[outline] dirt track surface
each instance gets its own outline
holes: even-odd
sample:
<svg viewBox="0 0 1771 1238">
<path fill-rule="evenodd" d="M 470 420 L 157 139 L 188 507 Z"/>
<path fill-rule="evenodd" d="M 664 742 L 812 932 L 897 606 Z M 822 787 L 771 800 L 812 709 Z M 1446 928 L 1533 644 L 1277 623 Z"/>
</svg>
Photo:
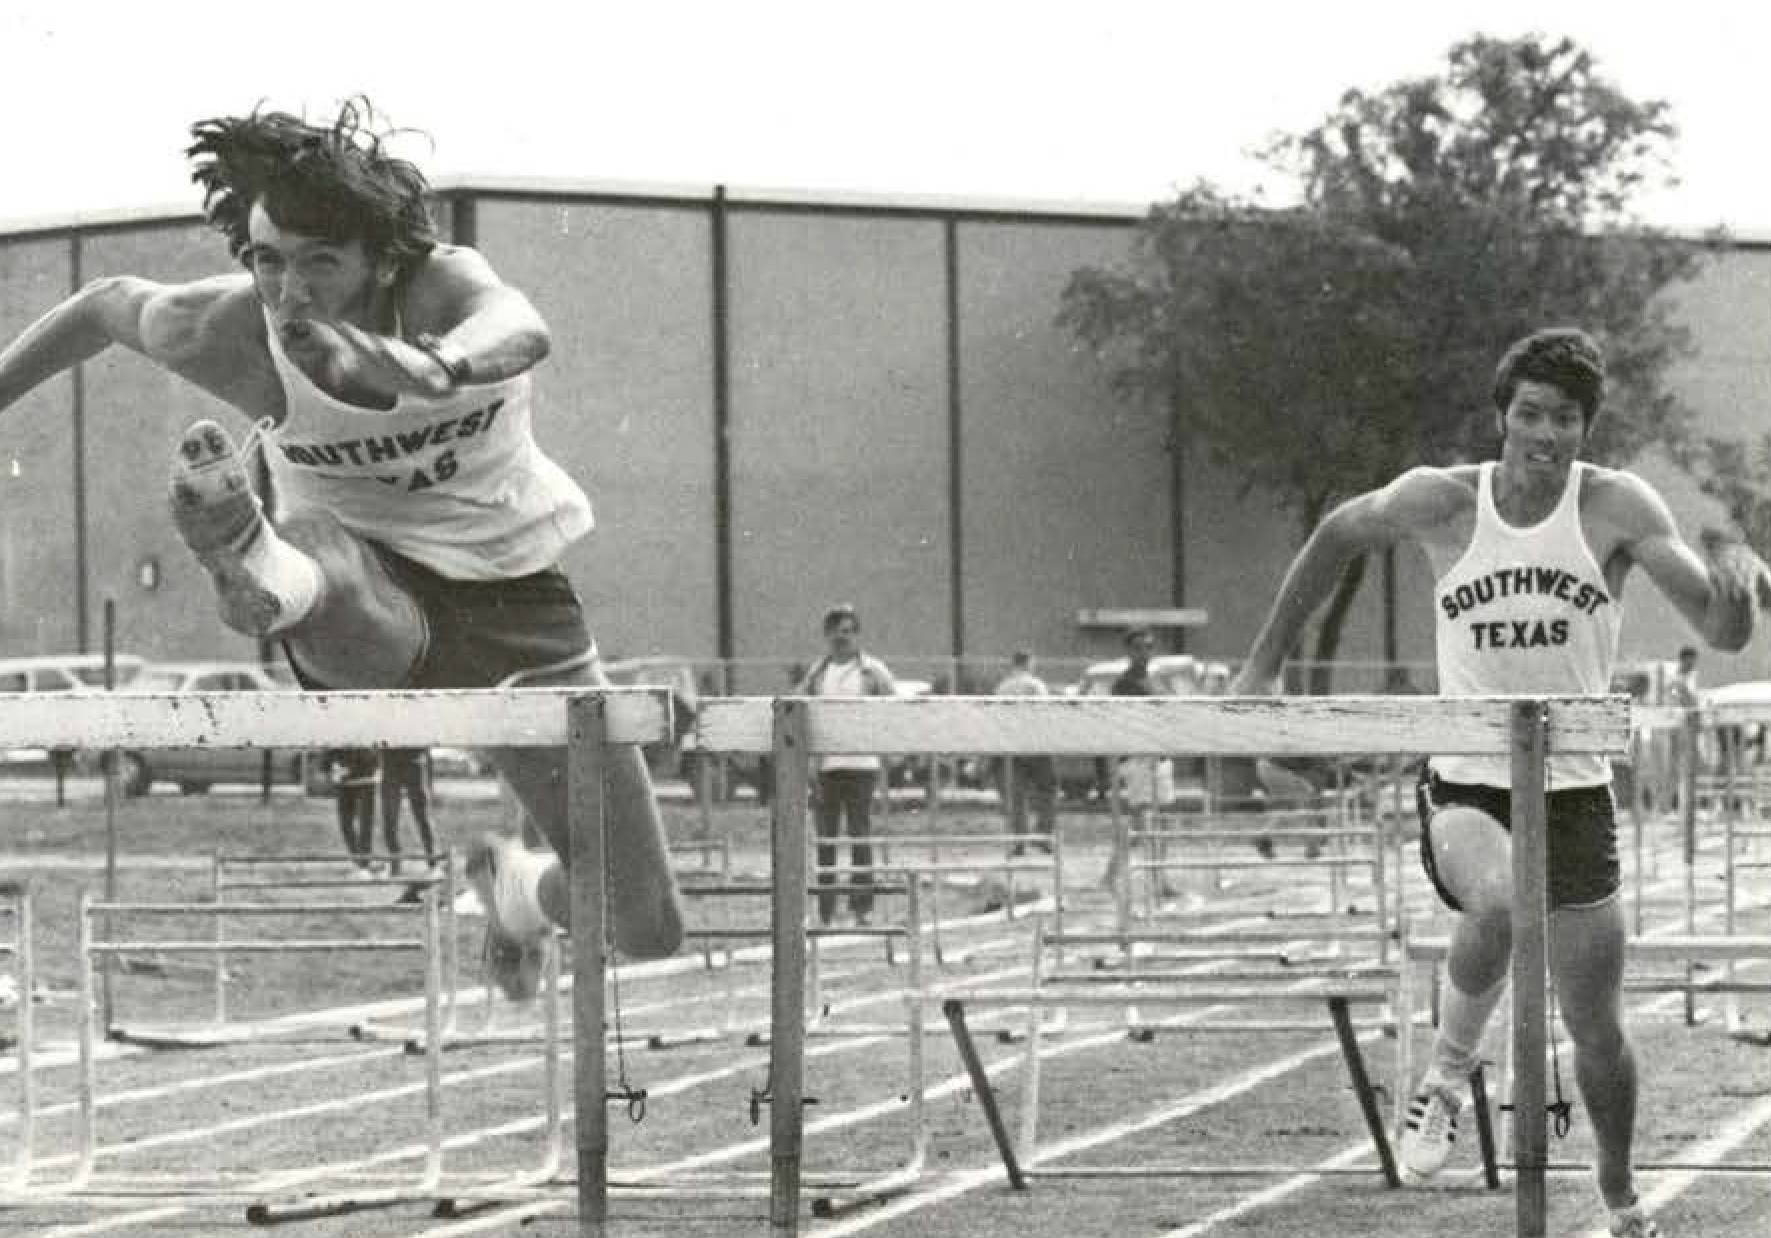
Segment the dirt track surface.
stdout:
<svg viewBox="0 0 1771 1238">
<path fill-rule="evenodd" d="M 1514 1233 L 1512 1195 L 1482 1189 L 1469 1132 L 1444 1183 L 1400 1191 L 1384 1189 L 1327 1017 L 1298 1032 L 1166 1030 L 1144 1044 L 1127 1039 L 1118 1011 L 1072 1010 L 1069 1027 L 1042 1042 L 1039 1132 L 1045 1167 L 1270 1164 L 1365 1172 L 1180 1178 L 1037 1179 L 1025 1193 L 1008 1190 L 972 1088 L 931 998 L 924 1078 L 927 1164 L 911 1192 L 831 1219 L 803 1216 L 804 1234 L 931 1238 L 1364 1234 L 1496 1238 Z M 425 1061 L 400 1039 L 421 1026 L 417 961 L 410 955 L 344 953 L 230 958 L 227 988 L 231 1021 L 241 1027 L 294 1018 L 303 1030 L 259 1043 L 179 1051 L 110 1044 L 98 1065 L 97 1184 L 140 1188 L 157 1177 L 170 1196 L 15 1200 L 0 1211 L 0 1234 L 245 1235 L 248 1203 L 416 1184 L 426 1150 Z M 767 1169 L 767 1107 L 752 1125 L 752 1093 L 767 1083 L 768 1048 L 745 1044 L 744 1030 L 767 1023 L 767 965 L 754 951 L 733 966 L 705 967 L 699 955 L 623 972 L 617 996 L 627 1040 L 608 1050 L 610 1078 L 649 1090 L 643 1121 L 610 1107 L 614 1179 Z M 875 1027 L 904 1021 L 902 947 L 888 966 L 880 942 L 843 936 L 820 948 L 827 1031 L 808 1041 L 806 1170 L 853 1175 L 897 1166 L 910 1148 L 907 1038 Z M 1682 995 L 1630 995 L 1642 1075 L 1640 1159 L 1771 1160 L 1771 1051 L 1728 1038 L 1715 1020 L 1685 1027 Z M 78 1098 L 71 1056 L 73 891 L 97 880 L 87 864 L 103 828 L 90 804 L 60 810 L 0 804 L 0 813 L 38 835 L 25 857 L 42 883 L 38 955 L 48 993 L 38 1007 L 34 1184 L 63 1182 L 73 1163 Z M 215 847 L 277 855 L 335 847 L 329 804 L 217 796 L 153 799 L 126 807 L 123 897 L 203 899 Z M 440 1060 L 448 1181 L 536 1169 L 547 1154 L 543 1050 L 530 1012 L 499 1005 L 494 1026 L 504 1043 L 453 1046 Z M 928 986 L 937 993 L 1026 982 L 1034 903 L 1013 919 L 985 908 L 1002 893 L 989 882 L 941 886 L 943 966 L 924 953 Z M 300 1235 L 578 1234 L 570 1186 L 456 1219 L 432 1217 L 433 1197 L 279 1226 Z M 1273 911 L 1327 904 L 1321 870 L 1265 868 L 1248 848 L 1249 866 L 1225 889 L 1193 874 L 1180 879 L 1189 923 L 1294 924 L 1306 945 L 1314 922 L 1275 920 Z M 1669 1196 L 1658 1212 L 1668 1236 L 1747 1234 L 1771 1211 L 1771 1176 L 1645 1172 L 1643 1190 Z M 201 1024 L 213 1010 L 213 978 L 202 965 L 148 955 L 113 981 L 118 1023 Z M 621 1192 L 611 1203 L 610 1235 L 767 1234 L 762 1200 L 644 1199 Z M 1110 923 L 1111 902 L 1099 888 L 1106 818 L 1079 814 L 1066 820 L 1070 928 Z M 1683 928 L 1683 876 L 1670 826 L 1650 831 L 1647 932 Z M 987 1033 L 1026 1022 L 1023 1013 L 974 1011 L 971 1020 L 1013 1130 L 1026 1050 Z M 1551 1175 L 1550 1233 L 1585 1235 L 1602 1220 L 1585 1173 Z M 735 869 L 761 871 L 761 810 L 722 808 L 713 827 L 733 840 Z M 479 1032 L 486 1008 L 471 976 L 478 922 L 464 917 L 456 929 L 464 965 L 456 1029 Z M 372 936 L 401 921 L 364 914 L 279 922 L 278 933 Z M 458 841 L 496 821 L 496 802 L 465 798 L 440 807 L 441 826 Z M 697 923 L 767 924 L 766 900 L 695 900 Z M 1394 1088 L 1395 1036 L 1369 1030 L 1362 1047 L 1377 1081 Z M 1569 1136 L 1550 1146 L 1554 1161 L 1585 1162 L 1591 1142 L 1579 1104 Z M 1424 884 L 1411 856 L 1403 866 L 1413 927 L 1433 924 Z M 1715 847 L 1700 854 L 1700 915 L 1717 916 Z M 708 1028 L 724 1033 L 701 1043 L 650 1049 L 641 1034 Z M 0 1159 L 13 1155 L 20 1127 L 12 1099 L 0 1111 Z M 671 810 L 673 837 L 694 838 L 708 827 L 692 807 Z M 1256 1014 L 1230 1009 L 1143 1013 L 1220 1022 Z M 338 895 L 379 908 L 398 891 L 377 885 Z M 989 816 L 943 814 L 944 829 L 994 830 Z M 1763 1030 L 1767 998 L 1746 997 L 1748 1016 Z M 350 1029 L 367 1021 L 389 1038 L 359 1041 Z M 1563 1089 L 1574 1092 L 1565 1038 L 1560 1045 Z M 576 1127 L 566 1123 L 564 1166 L 571 1171 Z M 916 830 L 916 814 L 894 814 L 889 829 Z M 1355 876 L 1344 895 L 1371 907 Z M 1740 927 L 1768 931 L 1762 909 Z M 901 900 L 881 904 L 882 920 L 902 912 Z M 570 1112 L 570 1043 L 562 1088 Z"/>
</svg>

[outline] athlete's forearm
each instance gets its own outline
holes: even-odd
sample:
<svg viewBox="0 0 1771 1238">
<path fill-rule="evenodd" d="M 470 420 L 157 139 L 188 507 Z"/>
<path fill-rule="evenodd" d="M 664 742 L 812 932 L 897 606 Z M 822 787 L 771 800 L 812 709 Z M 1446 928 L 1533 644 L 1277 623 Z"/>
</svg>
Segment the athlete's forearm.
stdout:
<svg viewBox="0 0 1771 1238">
<path fill-rule="evenodd" d="M 547 356 L 551 348 L 551 335 L 544 321 L 525 297 L 513 290 L 505 289 L 490 296 L 472 313 L 442 335 L 441 339 L 467 357 L 473 382 L 496 382 L 527 372 Z"/>
<path fill-rule="evenodd" d="M 98 354 L 117 340 L 117 303 L 123 294 L 117 281 L 106 280 L 89 285 L 39 318 L 0 354 L 0 410 L 5 408 L 48 379 Z"/>
<path fill-rule="evenodd" d="M 1310 618 L 1329 596 L 1346 565 L 1358 548 L 1338 536 L 1331 522 L 1326 522 L 1316 530 L 1289 567 L 1268 614 L 1249 651 L 1241 677 L 1246 682 L 1263 683 L 1278 677 L 1287 655 L 1301 635 Z"/>
<path fill-rule="evenodd" d="M 1707 546 L 1711 556 L 1709 567 L 1709 595 L 1698 630 L 1709 645 L 1727 652 L 1738 652 L 1751 640 L 1759 595 L 1766 590 L 1766 564 L 1744 544 L 1713 542 Z"/>
</svg>

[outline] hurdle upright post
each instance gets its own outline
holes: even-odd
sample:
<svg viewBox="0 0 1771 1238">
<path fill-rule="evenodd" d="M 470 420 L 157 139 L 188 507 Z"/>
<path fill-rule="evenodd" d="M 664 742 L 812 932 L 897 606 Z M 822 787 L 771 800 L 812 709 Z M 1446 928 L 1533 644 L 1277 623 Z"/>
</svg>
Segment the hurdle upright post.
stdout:
<svg viewBox="0 0 1771 1238">
<path fill-rule="evenodd" d="M 773 967 L 769 1080 L 771 1173 L 770 1200 L 771 1234 L 790 1237 L 798 1233 L 803 1135 L 802 1101 L 804 1060 L 807 879 L 806 803 L 809 778 L 808 720 L 804 703 L 790 697 L 773 701 L 772 739 L 774 784 L 771 799 L 772 900 L 771 911 Z"/>
<path fill-rule="evenodd" d="M 1547 1118 L 1544 1046 L 1547 1005 L 1546 978 L 1547 952 L 1547 709 L 1543 700 L 1519 700 L 1511 706 L 1512 870 L 1513 903 L 1512 926 L 1513 1040 L 1515 1075 L 1513 1106 L 1516 1224 L 1517 1238 L 1544 1238 L 1546 1231 Z"/>
<path fill-rule="evenodd" d="M 1698 770 L 1702 721 L 1699 711 L 1691 709 L 1686 711 L 1680 730 L 1681 760 L 1679 790 L 1684 886 L 1684 930 L 1689 936 L 1696 933 L 1696 891 Z M 1690 985 L 1695 979 L 1695 965 L 1687 960 L 1685 967 L 1687 985 L 1684 991 L 1684 1018 L 1687 1026 L 1696 1026 L 1698 1019 L 1695 989 Z"/>
<path fill-rule="evenodd" d="M 605 699 L 597 693 L 571 697 L 567 705 L 569 818 L 571 825 L 571 915 L 574 943 L 574 1060 L 579 1226 L 580 1238 L 604 1238 L 608 1216 L 608 1134 L 605 1029 L 606 916 L 605 912 L 607 723 Z"/>
</svg>

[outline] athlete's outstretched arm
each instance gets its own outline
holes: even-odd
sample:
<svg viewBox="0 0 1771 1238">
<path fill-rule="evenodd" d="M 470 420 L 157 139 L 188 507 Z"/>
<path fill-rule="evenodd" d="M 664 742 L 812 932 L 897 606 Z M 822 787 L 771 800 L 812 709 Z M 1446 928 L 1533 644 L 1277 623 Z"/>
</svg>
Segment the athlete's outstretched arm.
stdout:
<svg viewBox="0 0 1771 1238">
<path fill-rule="evenodd" d="M 112 277 L 95 280 L 39 318 L 0 353 L 0 411 L 6 408 L 46 380 L 93 357 L 112 344 L 120 344 L 145 353 L 143 323 L 148 305 L 164 286 L 134 277 Z"/>
<path fill-rule="evenodd" d="M 412 278 L 409 303 L 421 310 L 422 319 L 439 324 L 439 352 L 466 360 L 470 383 L 496 382 L 524 373 L 548 355 L 552 339 L 545 321 L 524 294 L 500 280 L 483 257 L 471 249 L 452 247 L 434 253 Z M 285 344 L 338 350 L 349 371 L 389 397 L 408 392 L 432 396 L 445 395 L 456 383 L 435 355 L 402 339 L 380 335 L 341 321 L 309 321 L 285 326 Z M 290 331 L 298 331 L 307 338 L 290 341 Z"/>
<path fill-rule="evenodd" d="M 456 248 L 437 260 L 436 273 L 448 298 L 446 316 L 451 325 L 440 334 L 446 343 L 461 350 L 468 358 L 476 381 L 496 381 L 522 374 L 543 360 L 551 350 L 551 334 L 545 321 L 525 294 L 500 279 L 482 256 L 472 249 Z"/>
<path fill-rule="evenodd" d="M 1312 615 L 1328 597 L 1346 566 L 1360 555 L 1398 543 L 1439 523 L 1459 500 L 1459 489 L 1436 470 L 1412 469 L 1380 489 L 1362 494 L 1339 505 L 1319 524 L 1291 564 L 1245 660 L 1228 690 L 1233 694 L 1259 694 L 1271 692 L 1285 660 Z"/>
<path fill-rule="evenodd" d="M 1625 473 L 1628 501 L 1625 511 L 1627 538 L 1622 547 L 1710 646 L 1730 652 L 1743 648 L 1751 638 L 1758 604 L 1771 602 L 1771 568 L 1740 540 L 1707 530 L 1702 539 L 1707 562 L 1683 539 L 1663 498 L 1650 485 Z"/>
</svg>

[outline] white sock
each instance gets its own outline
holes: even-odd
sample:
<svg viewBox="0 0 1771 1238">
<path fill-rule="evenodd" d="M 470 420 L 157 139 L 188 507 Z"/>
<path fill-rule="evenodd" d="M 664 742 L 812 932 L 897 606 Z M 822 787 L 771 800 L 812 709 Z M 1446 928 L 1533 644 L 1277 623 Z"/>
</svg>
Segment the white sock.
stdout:
<svg viewBox="0 0 1771 1238">
<path fill-rule="evenodd" d="M 269 521 L 261 517 L 254 537 L 241 553 L 241 565 L 256 582 L 277 597 L 280 613 L 267 629 L 267 633 L 284 630 L 303 620 L 312 609 L 320 594 L 323 578 L 319 565 L 312 557 L 283 540 Z"/>
<path fill-rule="evenodd" d="M 1439 1029 L 1434 1041 L 1430 1069 L 1439 1073 L 1444 1081 L 1462 1083 L 1475 1068 L 1483 1035 L 1488 1021 L 1504 993 L 1507 983 L 1504 976 L 1486 991 L 1476 994 L 1466 994 L 1447 976 L 1441 1003 Z"/>
<path fill-rule="evenodd" d="M 498 885 L 502 887 L 499 910 L 505 929 L 514 935 L 527 936 L 541 933 L 551 925 L 540 903 L 539 886 L 542 875 L 554 859 L 550 852 L 534 851 L 519 843 L 504 848 L 499 858 Z"/>
</svg>

